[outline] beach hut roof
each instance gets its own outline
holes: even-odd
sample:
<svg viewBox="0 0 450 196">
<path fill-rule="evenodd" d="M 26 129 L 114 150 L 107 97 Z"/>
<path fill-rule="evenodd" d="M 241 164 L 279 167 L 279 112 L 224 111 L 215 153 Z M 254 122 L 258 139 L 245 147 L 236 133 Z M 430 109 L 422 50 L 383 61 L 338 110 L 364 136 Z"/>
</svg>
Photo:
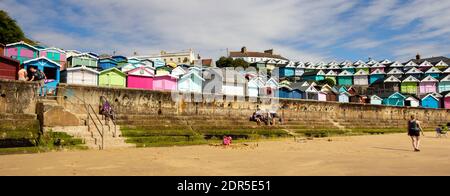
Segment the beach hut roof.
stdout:
<svg viewBox="0 0 450 196">
<path fill-rule="evenodd" d="M 70 71 L 74 71 L 81 70 L 91 72 L 96 74 L 100 74 L 101 73 L 93 69 L 89 68 L 85 66 L 79 66 L 77 67 L 68 68 L 65 70 Z"/>
<path fill-rule="evenodd" d="M 51 63 L 52 64 L 53 64 L 58 67 L 61 67 L 61 65 L 51 60 L 46 57 L 40 57 L 33 59 L 25 61 L 24 63 L 23 61 L 23 64 L 27 64 L 32 62 L 41 60 L 45 60 Z"/>
</svg>

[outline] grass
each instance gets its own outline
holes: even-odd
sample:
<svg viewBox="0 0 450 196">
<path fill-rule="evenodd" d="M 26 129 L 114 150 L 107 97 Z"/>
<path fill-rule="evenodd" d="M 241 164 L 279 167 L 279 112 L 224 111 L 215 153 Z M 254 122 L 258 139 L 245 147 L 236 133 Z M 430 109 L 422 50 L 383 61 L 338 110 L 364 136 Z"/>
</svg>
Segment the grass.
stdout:
<svg viewBox="0 0 450 196">
<path fill-rule="evenodd" d="M 51 132 L 51 131 L 41 135 L 39 138 L 32 142 L 35 146 L 14 147 L 4 148 L 0 148 L 0 155 L 15 154 L 22 154 L 35 153 L 55 151 L 64 150 L 84 150 L 88 147 L 83 146 L 83 142 L 81 139 L 77 139 L 65 133 L 57 132 Z"/>
</svg>

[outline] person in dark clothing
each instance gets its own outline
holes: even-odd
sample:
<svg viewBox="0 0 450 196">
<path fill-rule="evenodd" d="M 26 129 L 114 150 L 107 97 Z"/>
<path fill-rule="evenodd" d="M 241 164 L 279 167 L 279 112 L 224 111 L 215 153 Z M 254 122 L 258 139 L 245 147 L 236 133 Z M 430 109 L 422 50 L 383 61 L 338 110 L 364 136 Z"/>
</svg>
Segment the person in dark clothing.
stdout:
<svg viewBox="0 0 450 196">
<path fill-rule="evenodd" d="M 417 120 L 413 114 L 411 117 L 411 120 L 408 121 L 408 135 L 411 137 L 413 146 L 415 152 L 420 152 L 420 138 L 421 132 L 423 136 L 423 130 L 421 126 L 420 121 Z"/>
</svg>

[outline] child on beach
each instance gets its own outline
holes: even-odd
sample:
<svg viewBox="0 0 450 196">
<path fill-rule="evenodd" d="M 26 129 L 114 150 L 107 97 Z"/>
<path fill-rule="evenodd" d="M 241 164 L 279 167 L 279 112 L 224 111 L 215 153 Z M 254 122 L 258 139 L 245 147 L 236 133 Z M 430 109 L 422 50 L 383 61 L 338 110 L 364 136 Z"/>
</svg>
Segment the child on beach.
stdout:
<svg viewBox="0 0 450 196">
<path fill-rule="evenodd" d="M 232 137 L 228 136 L 224 136 L 223 139 L 223 145 L 226 146 L 230 146 L 232 141 Z"/>
</svg>

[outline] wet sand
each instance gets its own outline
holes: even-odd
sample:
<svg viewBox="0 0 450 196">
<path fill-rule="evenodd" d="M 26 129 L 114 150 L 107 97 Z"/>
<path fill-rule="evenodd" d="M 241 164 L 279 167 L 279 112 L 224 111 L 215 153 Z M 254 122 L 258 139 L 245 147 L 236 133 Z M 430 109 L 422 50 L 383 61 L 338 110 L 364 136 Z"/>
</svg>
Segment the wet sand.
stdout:
<svg viewBox="0 0 450 196">
<path fill-rule="evenodd" d="M 240 176 L 253 175 L 273 175 L 277 176 L 292 175 L 296 176 L 307 175 L 450 175 L 450 138 L 434 138 L 434 133 L 428 133 L 422 142 L 422 152 L 417 153 L 412 151 L 410 139 L 404 134 L 348 137 L 341 137 L 296 141 L 289 139 L 277 141 L 267 141 L 245 145 L 239 144 L 231 148 L 226 148 L 206 145 L 200 146 L 149 148 L 125 149 L 98 151 L 76 151 L 18 155 L 10 155 L 0 156 L 0 175 L 120 175 L 164 175 L 175 176 L 198 175 L 236 175 Z"/>
</svg>

